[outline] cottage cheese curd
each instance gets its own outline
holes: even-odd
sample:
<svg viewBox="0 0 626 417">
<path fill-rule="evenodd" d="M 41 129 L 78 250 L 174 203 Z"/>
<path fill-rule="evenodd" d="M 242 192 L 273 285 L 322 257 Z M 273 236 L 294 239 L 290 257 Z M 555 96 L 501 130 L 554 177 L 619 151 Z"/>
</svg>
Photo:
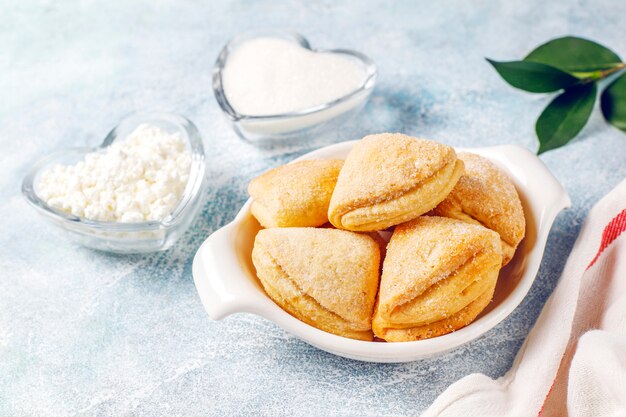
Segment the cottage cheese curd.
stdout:
<svg viewBox="0 0 626 417">
<path fill-rule="evenodd" d="M 181 198 L 188 180 L 191 166 L 191 154 L 185 147 L 185 141 L 180 134 L 170 134 L 154 125 L 142 124 L 135 129 L 125 140 L 116 142 L 102 151 L 86 154 L 84 160 L 74 165 L 57 165 L 41 174 L 36 190 L 40 198 L 53 208 L 84 218 L 93 220 L 128 223 L 161 220 L 171 213 Z"/>
</svg>

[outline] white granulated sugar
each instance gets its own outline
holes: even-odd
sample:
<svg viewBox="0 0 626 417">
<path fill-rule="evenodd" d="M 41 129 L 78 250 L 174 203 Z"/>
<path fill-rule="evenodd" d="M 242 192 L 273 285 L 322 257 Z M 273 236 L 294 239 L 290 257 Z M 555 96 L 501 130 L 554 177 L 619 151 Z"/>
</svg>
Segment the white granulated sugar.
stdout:
<svg viewBox="0 0 626 417">
<path fill-rule="evenodd" d="M 230 54 L 223 72 L 223 86 L 226 97 L 233 108 L 240 114 L 258 116 L 286 113 L 306 109 L 336 100 L 358 89 L 365 80 L 365 71 L 361 64 L 355 60 L 337 54 L 312 52 L 291 41 L 275 38 L 258 38 L 243 42 Z"/>
<path fill-rule="evenodd" d="M 74 165 L 57 165 L 42 173 L 36 189 L 38 196 L 53 208 L 87 219 L 115 222 L 138 222 L 160 220 L 172 212 L 182 195 L 188 180 L 191 164 L 191 154 L 185 147 L 185 140 L 178 134 L 170 134 L 155 126 L 144 124 L 137 127 L 125 140 L 114 143 L 103 151 L 86 154 L 84 160 Z"/>
</svg>

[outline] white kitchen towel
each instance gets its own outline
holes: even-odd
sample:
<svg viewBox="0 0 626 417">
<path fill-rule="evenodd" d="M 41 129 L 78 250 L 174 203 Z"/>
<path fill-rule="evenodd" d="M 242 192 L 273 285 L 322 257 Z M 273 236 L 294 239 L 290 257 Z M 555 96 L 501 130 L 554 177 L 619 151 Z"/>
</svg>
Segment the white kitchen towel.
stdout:
<svg viewBox="0 0 626 417">
<path fill-rule="evenodd" d="M 510 371 L 501 378 L 494 380 L 482 374 L 472 374 L 456 382 L 440 395 L 422 417 L 505 417 L 551 417 L 555 416 L 596 417 L 626 417 L 626 179 L 591 209 L 568 259 L 558 285 L 544 307 L 536 323 L 519 352 Z"/>
</svg>

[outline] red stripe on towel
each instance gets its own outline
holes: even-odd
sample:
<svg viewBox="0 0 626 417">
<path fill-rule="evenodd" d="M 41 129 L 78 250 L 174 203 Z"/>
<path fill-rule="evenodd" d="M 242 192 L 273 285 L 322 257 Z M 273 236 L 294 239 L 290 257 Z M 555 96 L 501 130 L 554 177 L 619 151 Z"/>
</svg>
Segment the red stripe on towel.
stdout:
<svg viewBox="0 0 626 417">
<path fill-rule="evenodd" d="M 596 255 L 587 268 L 588 269 L 593 266 L 599 257 L 602 253 L 620 234 L 626 230 L 626 209 L 624 209 L 615 217 L 614 217 L 604 229 L 601 242 L 600 247 Z"/>
</svg>

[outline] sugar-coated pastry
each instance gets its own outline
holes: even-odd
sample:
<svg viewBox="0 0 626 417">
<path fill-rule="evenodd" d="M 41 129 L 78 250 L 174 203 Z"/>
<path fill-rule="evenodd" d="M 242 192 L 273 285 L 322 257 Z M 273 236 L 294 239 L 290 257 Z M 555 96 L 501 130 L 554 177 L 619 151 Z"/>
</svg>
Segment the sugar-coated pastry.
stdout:
<svg viewBox="0 0 626 417">
<path fill-rule="evenodd" d="M 384 258 L 386 253 L 386 248 L 390 235 L 391 237 L 391 232 L 383 231 L 377 232 L 379 231 L 374 231 L 370 232 L 363 232 L 372 238 L 378 245 L 380 249 L 380 257 L 381 263 Z M 328 228 L 337 229 L 330 223 L 326 223 L 319 227 L 323 228 Z M 388 237 L 384 237 L 387 233 Z"/>
<path fill-rule="evenodd" d="M 258 277 L 266 292 L 280 307 L 303 322 L 328 332 L 353 339 L 372 340 L 371 321 L 379 279 L 380 250 L 377 242 L 368 235 L 327 228 L 273 228 L 260 230 L 256 237 L 252 254 L 252 258 Z"/>
<path fill-rule="evenodd" d="M 433 216 L 423 216 L 396 227 L 387 248 L 373 323 L 373 330 L 376 336 L 389 342 L 412 341 L 443 335 L 465 326 L 474 320 L 492 299 L 502 260 L 500 240 L 497 233 L 482 226 L 448 218 Z"/>
<path fill-rule="evenodd" d="M 465 172 L 447 198 L 436 207 L 433 213 L 437 215 L 454 218 L 468 222 L 482 225 L 495 231 L 500 235 L 503 255 L 503 265 L 507 264 L 512 258 L 518 245 L 525 235 L 525 221 L 523 209 L 518 194 L 512 181 L 507 175 L 488 159 L 478 155 L 464 152 L 457 155 L 465 163 Z"/>
<path fill-rule="evenodd" d="M 367 231 L 380 230 L 411 220 L 431 210 L 449 194 L 463 172 L 463 163 L 457 159 L 454 149 L 448 146 L 431 141 L 400 134 L 383 133 L 367 136 L 357 143 L 350 152 L 339 175 L 330 203 L 328 215 L 330 222 L 338 228 L 357 231 Z"/>
<path fill-rule="evenodd" d="M 293 227 L 320 226 L 328 221 L 327 213 L 329 204 L 343 161 L 339 160 L 306 160 L 285 165 L 271 170 L 252 180 L 249 185 L 248 191 L 253 200 L 250 211 L 263 227 Z"/>
</svg>

